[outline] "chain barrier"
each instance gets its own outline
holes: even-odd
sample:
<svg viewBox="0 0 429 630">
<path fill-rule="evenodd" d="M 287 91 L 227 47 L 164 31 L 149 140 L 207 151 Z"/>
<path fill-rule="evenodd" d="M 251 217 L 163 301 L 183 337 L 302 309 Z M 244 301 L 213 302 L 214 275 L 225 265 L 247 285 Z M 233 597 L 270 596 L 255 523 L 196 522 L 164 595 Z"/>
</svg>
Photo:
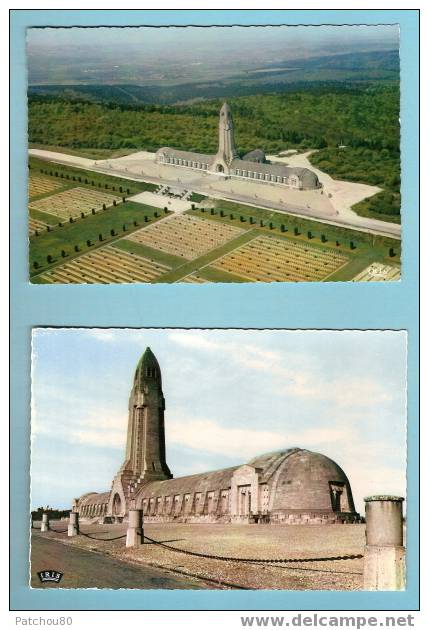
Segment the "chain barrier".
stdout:
<svg viewBox="0 0 429 630">
<path fill-rule="evenodd" d="M 174 552 L 192 556 L 224 561 L 232 561 L 245 563 L 274 564 L 297 563 L 325 562 L 334 561 L 339 561 L 361 559 L 365 556 L 361 554 L 349 554 L 338 556 L 331 556 L 312 558 L 272 558 L 268 559 L 254 558 L 242 558 L 222 556 L 210 554 L 206 554 L 178 548 L 155 540 L 145 535 L 144 538 L 150 542 L 161 547 Z M 106 539 L 96 537 L 84 532 L 80 531 L 79 534 L 90 539 L 102 542 L 109 542 L 121 539 L 126 538 L 127 534 L 122 535 Z M 68 530 L 50 530 L 56 533 L 63 533 Z"/>
<path fill-rule="evenodd" d="M 106 539 L 100 538 L 98 538 L 87 533 L 81 531 L 80 530 L 79 535 L 82 535 L 90 539 L 96 540 L 104 542 L 108 542 L 120 539 L 125 538 L 127 534 L 122 535 L 115 537 Z"/>
<path fill-rule="evenodd" d="M 106 539 L 94 537 L 87 533 L 80 531 L 78 535 L 81 535 L 91 539 L 98 540 L 103 542 L 107 542 L 116 540 L 127 537 L 126 536 L 126 534 L 119 536 L 111 538 Z M 61 534 L 69 531 L 68 530 L 68 529 L 61 530 L 57 530 L 50 527 L 49 530 L 50 531 Z M 34 528 L 33 526 L 33 529 L 40 529 L 38 528 Z"/>
<path fill-rule="evenodd" d="M 298 558 L 276 559 L 244 558 L 239 558 L 220 556 L 189 551 L 168 545 L 145 536 L 145 539 L 153 543 L 169 550 L 188 555 L 224 561 L 233 561 L 247 563 L 289 563 L 296 562 L 300 563 L 334 561 L 360 559 L 363 558 L 363 554 L 353 554 L 338 556 L 315 558 Z"/>
</svg>

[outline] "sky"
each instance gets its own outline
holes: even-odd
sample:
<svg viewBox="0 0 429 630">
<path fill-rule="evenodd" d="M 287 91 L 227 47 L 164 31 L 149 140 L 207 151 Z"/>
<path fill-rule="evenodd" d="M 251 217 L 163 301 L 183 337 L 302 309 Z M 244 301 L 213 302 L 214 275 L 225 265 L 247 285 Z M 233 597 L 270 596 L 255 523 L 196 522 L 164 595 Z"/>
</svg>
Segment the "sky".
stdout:
<svg viewBox="0 0 429 630">
<path fill-rule="evenodd" d="M 342 467 L 351 483 L 357 510 L 364 512 L 363 497 L 372 494 L 391 494 L 406 496 L 406 333 L 399 331 L 303 331 L 140 329 L 37 329 L 33 332 L 31 500 L 32 508 L 48 505 L 65 509 L 70 507 L 72 499 L 90 491 L 107 491 L 124 458 L 128 399 L 137 362 L 148 345 L 160 362 L 166 406 L 165 427 L 168 465 L 175 477 L 241 464 L 262 453 L 292 447 L 299 447 L 323 453 Z"/>
<path fill-rule="evenodd" d="M 149 52 L 153 52 L 154 48 L 160 50 L 186 44 L 191 48 L 196 44 L 205 48 L 213 48 L 219 45 L 235 48 L 252 47 L 256 42 L 266 47 L 272 42 L 276 47 L 283 46 L 287 49 L 290 45 L 295 47 L 305 43 L 306 48 L 320 49 L 329 46 L 338 47 L 345 44 L 349 46 L 354 43 L 369 44 L 376 47 L 383 46 L 398 46 L 398 24 L 389 25 L 301 26 L 250 27 L 236 27 L 188 28 L 184 27 L 166 28 L 133 27 L 119 28 L 112 27 L 86 28 L 29 28 L 27 32 L 28 43 L 41 48 L 48 46 L 101 46 L 108 41 L 109 45 L 106 50 L 112 45 L 122 45 L 138 44 Z M 179 55 L 182 50 L 175 50 Z"/>
</svg>

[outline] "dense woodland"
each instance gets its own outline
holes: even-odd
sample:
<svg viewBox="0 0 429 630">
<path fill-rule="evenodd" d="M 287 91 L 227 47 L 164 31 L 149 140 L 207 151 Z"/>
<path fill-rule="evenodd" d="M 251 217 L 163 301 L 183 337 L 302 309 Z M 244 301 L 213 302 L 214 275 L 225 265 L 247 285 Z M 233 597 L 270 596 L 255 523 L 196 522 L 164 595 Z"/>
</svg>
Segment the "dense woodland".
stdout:
<svg viewBox="0 0 429 630">
<path fill-rule="evenodd" d="M 317 90 L 245 96 L 229 99 L 233 111 L 238 152 L 244 153 L 258 147 L 263 148 L 266 153 L 276 153 L 289 148 L 316 148 L 321 150 L 312 156 L 313 163 L 335 177 L 379 185 L 385 191 L 368 202 L 362 212 L 374 211 L 382 215 L 399 215 L 400 162 L 399 157 L 399 85 L 393 84 L 330 88 Z M 29 140 L 33 143 L 54 145 L 76 149 L 92 148 L 107 149 L 143 149 L 154 151 L 163 146 L 168 146 L 202 152 L 214 153 L 217 148 L 217 125 L 221 101 L 214 100 L 174 106 L 140 105 L 126 105 L 67 100 L 54 97 L 34 96 L 29 98 Z M 338 145 L 345 145 L 344 149 L 338 149 Z"/>
</svg>

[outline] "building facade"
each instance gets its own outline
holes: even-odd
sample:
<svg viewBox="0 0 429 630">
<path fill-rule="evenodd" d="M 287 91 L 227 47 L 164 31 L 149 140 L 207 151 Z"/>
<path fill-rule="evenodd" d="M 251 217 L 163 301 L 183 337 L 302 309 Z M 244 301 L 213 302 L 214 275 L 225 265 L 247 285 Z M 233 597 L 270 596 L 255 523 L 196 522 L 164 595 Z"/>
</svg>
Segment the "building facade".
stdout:
<svg viewBox="0 0 429 630">
<path fill-rule="evenodd" d="M 243 179 L 283 186 L 300 190 L 309 190 L 321 188 L 321 184 L 316 174 L 309 169 L 298 167 L 289 167 L 279 163 L 267 163 L 263 150 L 257 149 L 246 154 L 241 160 L 235 147 L 234 128 L 231 110 L 228 104 L 224 103 L 220 111 L 219 122 L 219 133 L 218 150 L 216 155 L 203 154 L 177 150 L 169 147 L 164 147 L 158 150 L 155 158 L 157 163 L 182 168 L 195 170 L 218 176 Z"/>
<path fill-rule="evenodd" d="M 114 479 L 110 491 L 103 493 L 88 493 L 75 500 L 74 509 L 78 510 L 82 518 L 93 518 L 108 521 L 125 519 L 130 508 L 142 508 L 146 521 L 213 522 L 266 522 L 292 524 L 357 522 L 360 518 L 355 510 L 350 484 L 343 470 L 333 461 L 324 455 L 297 447 L 288 448 L 257 456 L 245 464 L 215 471 L 173 479 L 166 462 L 164 418 L 165 403 L 160 366 L 151 349 L 147 348 L 136 368 L 129 403 L 129 413 L 125 460 Z"/>
</svg>

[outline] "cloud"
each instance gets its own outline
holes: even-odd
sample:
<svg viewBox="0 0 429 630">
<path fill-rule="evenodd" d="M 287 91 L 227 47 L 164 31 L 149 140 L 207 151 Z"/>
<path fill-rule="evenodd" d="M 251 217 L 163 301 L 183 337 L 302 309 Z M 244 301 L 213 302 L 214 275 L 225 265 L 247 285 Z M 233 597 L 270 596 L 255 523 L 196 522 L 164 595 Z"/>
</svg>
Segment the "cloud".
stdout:
<svg viewBox="0 0 429 630">
<path fill-rule="evenodd" d="M 351 407 L 356 406 L 365 407 L 392 401 L 395 394 L 388 390 L 386 384 L 381 382 L 374 377 L 341 376 L 334 379 L 320 372 L 320 366 L 315 358 L 310 362 L 307 354 L 289 353 L 283 353 L 270 349 L 264 349 L 255 344 L 243 343 L 210 339 L 205 336 L 204 331 L 198 332 L 176 331 L 169 334 L 170 341 L 190 349 L 225 355 L 230 363 L 234 363 L 248 370 L 262 372 L 272 379 L 271 388 L 280 393 L 298 398 L 331 402 L 341 407 Z M 299 369 L 295 368 L 299 364 Z"/>
<path fill-rule="evenodd" d="M 297 446 L 314 448 L 320 445 L 333 442 L 350 437 L 350 428 L 344 429 L 338 427 L 307 429 L 293 432 L 293 444 L 291 444 L 289 434 L 261 429 L 230 427 L 225 427 L 210 419 L 202 418 L 190 418 L 176 413 L 173 418 L 170 418 L 167 427 L 167 439 L 169 445 L 179 445 L 208 453 L 224 455 L 227 451 L 229 457 L 238 457 L 249 458 L 258 454 L 288 447 Z"/>
<path fill-rule="evenodd" d="M 124 430 L 95 430 L 83 429 L 76 431 L 72 431 L 69 435 L 70 442 L 78 443 L 96 446 L 98 447 L 123 449 L 124 443 Z"/>
<path fill-rule="evenodd" d="M 263 349 L 256 345 L 239 342 L 232 342 L 229 338 L 227 341 L 210 339 L 204 335 L 205 331 L 197 332 L 175 331 L 169 334 L 169 340 L 186 348 L 226 354 L 230 360 L 246 366 L 255 361 L 255 369 L 267 369 L 267 361 L 277 360 L 281 359 L 281 353 L 271 350 Z"/>
<path fill-rule="evenodd" d="M 45 413 L 40 412 L 35 404 L 32 413 L 32 425 L 31 429 L 32 441 L 39 436 L 55 436 L 55 438 L 64 440 L 73 444 L 77 443 L 95 446 L 99 448 L 123 448 L 125 441 L 127 422 L 127 412 L 123 409 L 119 411 L 109 408 L 85 409 L 81 410 L 81 405 L 77 405 L 73 408 L 69 409 L 66 415 L 58 414 L 55 406 Z M 62 398 L 58 391 L 54 394 Z"/>
<path fill-rule="evenodd" d="M 92 339 L 97 341 L 110 343 L 118 341 L 118 338 L 114 331 L 110 329 L 92 329 L 86 332 Z"/>
<path fill-rule="evenodd" d="M 302 398 L 329 401 L 341 407 L 365 406 L 372 406 L 393 400 L 393 394 L 387 390 L 383 384 L 374 379 L 353 377 L 341 377 L 334 380 L 328 379 L 318 375 L 306 373 L 297 373 L 290 377 L 290 381 L 286 385 L 286 391 L 291 395 Z M 277 370 L 278 375 L 282 370 Z"/>
</svg>

